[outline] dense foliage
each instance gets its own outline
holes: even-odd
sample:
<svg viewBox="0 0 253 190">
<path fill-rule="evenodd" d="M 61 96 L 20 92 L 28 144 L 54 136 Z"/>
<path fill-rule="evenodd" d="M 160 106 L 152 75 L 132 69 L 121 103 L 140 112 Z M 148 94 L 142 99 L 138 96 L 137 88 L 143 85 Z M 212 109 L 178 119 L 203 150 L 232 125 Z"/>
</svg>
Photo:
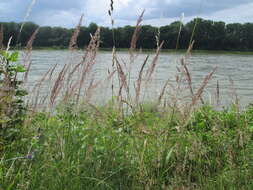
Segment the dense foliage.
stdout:
<svg viewBox="0 0 253 190">
<path fill-rule="evenodd" d="M 181 49 L 187 49 L 191 39 L 195 39 L 195 49 L 210 50 L 253 50 L 253 24 L 251 23 L 239 24 L 241 23 L 227 24 L 223 22 L 216 22 L 199 18 L 191 21 L 180 28 L 181 23 L 177 21 L 169 25 L 163 26 L 159 28 L 148 25 L 142 26 L 137 46 L 146 49 L 152 49 L 156 47 L 156 40 L 155 36 L 160 33 L 160 40 L 165 42 L 163 49 L 175 49 L 177 45 L 178 34 L 181 30 L 178 46 Z M 67 47 L 73 31 L 75 29 L 69 29 L 58 27 L 41 27 L 34 44 L 35 47 Z M 4 44 L 6 44 L 10 36 L 13 36 L 12 46 L 18 42 L 21 46 L 24 46 L 35 29 L 40 26 L 30 22 L 26 23 L 20 36 L 19 35 L 20 23 L 2 23 L 4 30 Z M 114 28 L 115 44 L 117 48 L 128 48 L 135 27 L 131 26 L 126 26 L 122 27 Z M 93 34 L 96 30 L 97 26 L 95 23 L 91 23 L 88 27 L 81 27 L 78 39 L 77 44 L 81 49 L 89 43 L 90 33 Z M 101 27 L 101 48 L 109 48 L 113 47 L 113 39 L 112 30 L 107 27 Z M 194 29 L 196 24 L 196 30 Z"/>
<path fill-rule="evenodd" d="M 142 110 L 123 117 L 117 111 L 107 106 L 94 109 L 88 107 L 77 112 L 71 107 L 58 110 L 54 116 L 50 116 L 45 113 L 37 113 L 31 117 L 31 121 L 24 125 L 22 134 L 22 140 L 10 144 L 0 162 L 0 188 L 25 190 L 32 189 L 76 190 L 81 189 L 203 189 L 252 189 L 253 165 L 252 157 L 253 153 L 253 127 L 253 108 L 251 107 L 240 113 L 235 109 L 216 111 L 208 107 L 203 107 L 193 113 L 191 118 L 186 126 L 178 125 L 181 118 L 174 117 L 168 112 L 155 111 L 149 106 L 145 106 Z"/>
<path fill-rule="evenodd" d="M 22 125 L 22 121 L 26 111 L 26 107 L 24 103 L 23 97 L 28 93 L 22 89 L 22 80 L 19 79 L 18 75 L 26 71 L 24 66 L 20 64 L 16 64 L 18 57 L 18 52 L 9 53 L 8 51 L 4 51 L 0 50 L 0 153 L 6 143 L 8 143 L 18 136 L 19 132 L 19 128 L 18 126 Z"/>
</svg>

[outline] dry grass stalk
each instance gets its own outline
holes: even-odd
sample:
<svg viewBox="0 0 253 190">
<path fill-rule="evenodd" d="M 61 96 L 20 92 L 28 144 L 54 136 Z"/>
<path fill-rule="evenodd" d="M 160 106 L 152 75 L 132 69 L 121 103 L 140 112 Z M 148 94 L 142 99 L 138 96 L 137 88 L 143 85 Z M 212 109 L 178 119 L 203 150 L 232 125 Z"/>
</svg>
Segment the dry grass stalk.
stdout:
<svg viewBox="0 0 253 190">
<path fill-rule="evenodd" d="M 81 26 L 82 24 L 83 19 L 84 15 L 82 14 L 79 21 L 78 25 L 77 25 L 73 34 L 70 40 L 69 45 L 69 50 L 74 51 L 72 50 L 76 49 L 77 45 L 77 39 L 79 35 Z"/>
<path fill-rule="evenodd" d="M 122 89 L 124 88 L 126 91 L 127 95 L 129 95 L 129 88 L 127 84 L 127 79 L 126 75 L 123 70 L 121 65 L 117 59 L 116 60 L 116 66 L 118 74 L 120 86 L 118 96 L 121 97 L 122 97 Z"/>
<path fill-rule="evenodd" d="M 131 40 L 129 54 L 130 52 L 130 62 L 128 70 L 128 83 L 130 84 L 131 73 L 132 65 L 135 59 L 134 52 L 136 48 L 137 40 L 138 40 L 141 28 L 141 23 L 143 19 L 143 17 L 145 10 L 143 10 L 141 14 L 137 20 L 136 26 L 133 34 Z"/>
<path fill-rule="evenodd" d="M 115 67 L 116 63 L 115 65 L 116 60 L 115 62 L 116 58 L 116 50 L 115 45 L 112 50 L 112 66 L 111 64 L 112 70 L 117 70 Z M 111 81 L 111 100 L 114 101 L 113 96 L 114 98 L 114 79 L 112 76 Z"/>
<path fill-rule="evenodd" d="M 64 94 L 63 102 L 67 102 L 72 98 L 74 97 L 76 90 L 79 84 L 79 83 L 78 79 L 77 81 L 73 82 L 75 81 L 71 81 L 68 85 L 68 88 L 66 92 Z"/>
<path fill-rule="evenodd" d="M 73 52 L 77 47 L 77 40 L 80 32 L 81 24 L 82 26 L 83 17 L 84 15 L 82 14 L 76 27 L 73 33 L 69 42 L 69 47 L 67 48 L 71 51 L 71 56 L 72 54 Z M 70 79 L 73 73 L 71 73 L 71 70 L 70 70 L 72 65 L 72 56 L 71 57 L 70 55 L 70 59 L 69 61 L 67 70 L 70 71 L 68 74 L 67 85 L 68 90 L 67 91 L 72 87 L 69 87 L 70 80 L 71 81 Z M 76 69 L 76 66 L 75 67 Z"/>
<path fill-rule="evenodd" d="M 34 41 L 39 30 L 39 28 L 37 28 L 33 33 L 29 40 L 28 41 L 26 47 L 24 62 L 24 65 L 26 69 L 26 73 L 25 71 L 23 81 L 26 82 L 28 78 L 28 74 L 30 70 L 31 65 L 31 61 L 32 47 Z"/>
<path fill-rule="evenodd" d="M 133 33 L 130 46 L 130 54 L 132 51 L 132 54 L 135 49 L 136 49 L 136 45 L 139 35 L 141 29 L 141 25 L 140 25 L 143 19 L 143 17 L 145 10 L 143 10 L 137 21 L 134 33 Z"/>
<path fill-rule="evenodd" d="M 185 53 L 185 58 L 187 58 L 191 56 L 191 54 L 195 41 L 192 41 L 188 47 L 186 54 Z"/>
<path fill-rule="evenodd" d="M 164 41 L 162 41 L 158 48 L 157 47 L 156 53 L 153 59 L 150 67 L 147 71 L 146 73 L 147 79 L 146 83 L 147 82 L 150 80 L 153 73 L 157 64 L 158 58 L 161 50 L 164 43 Z"/>
<path fill-rule="evenodd" d="M 146 65 L 149 58 L 149 54 L 144 61 L 139 72 L 138 78 L 136 82 L 136 86 L 135 90 L 136 96 L 136 104 L 140 103 L 139 102 L 140 93 L 141 89 L 142 77 L 145 65 Z"/>
<path fill-rule="evenodd" d="M 61 90 L 62 85 L 63 87 L 64 79 L 65 75 L 67 71 L 67 65 L 65 64 L 63 68 L 58 75 L 58 76 L 51 91 L 50 100 L 50 106 L 53 106 L 55 102 L 55 100 L 59 94 Z"/>
<path fill-rule="evenodd" d="M 95 79 L 93 75 L 91 82 L 90 80 L 90 83 L 86 91 L 85 98 L 85 102 L 89 102 L 92 96 L 92 94 L 93 90 L 97 88 L 101 83 L 101 80 L 96 82 L 95 81 L 94 83 Z"/>
<path fill-rule="evenodd" d="M 83 68 L 81 72 L 81 77 L 80 81 L 79 86 L 77 97 L 77 102 L 75 103 L 78 103 L 80 98 L 81 92 L 84 82 L 84 81 L 86 77 L 89 73 L 91 71 L 92 67 L 96 62 L 95 61 L 97 50 L 100 44 L 100 28 L 98 28 L 93 36 L 91 36 L 91 39 L 89 44 L 86 50 L 85 56 L 83 59 L 83 60 L 82 64 L 81 64 Z"/>
<path fill-rule="evenodd" d="M 91 81 L 89 86 L 87 90 L 87 94 L 89 95 L 93 95 L 90 93 L 93 89 L 95 89 L 100 85 L 104 82 L 102 81 L 108 82 L 106 81 L 110 81 L 110 80 L 116 72 L 116 70 L 113 71 L 109 73 L 109 75 L 104 79 L 106 80 L 100 80 L 95 83 L 94 84 L 94 80 Z"/>
<path fill-rule="evenodd" d="M 113 77 L 117 70 L 116 69 L 112 71 L 111 72 L 108 68 L 108 75 L 105 81 L 104 82 L 105 86 L 107 86 L 107 88 L 110 84 L 112 90 L 113 88 Z M 113 90 L 112 92 L 112 97 L 113 95 Z"/>
<path fill-rule="evenodd" d="M 220 102 L 220 91 L 219 82 L 217 79 L 216 90 L 216 102 L 218 106 Z"/>
<path fill-rule="evenodd" d="M 84 56 L 82 61 L 74 66 L 74 68 L 70 71 L 68 75 L 68 79 L 66 80 L 70 81 L 72 78 L 74 74 L 85 61 L 85 60 L 87 56 Z"/>
<path fill-rule="evenodd" d="M 72 70 L 68 73 L 67 80 L 67 89 L 65 93 L 64 100 L 65 101 L 66 101 L 72 97 L 70 96 L 73 96 L 77 89 L 80 91 L 77 93 L 79 94 L 81 91 L 80 87 L 81 87 L 85 78 L 87 74 L 90 70 L 93 64 L 95 64 L 94 59 L 95 61 L 96 53 L 97 49 L 99 45 L 99 35 L 100 29 L 98 28 L 99 29 L 95 32 L 94 36 L 91 36 L 91 39 L 88 46 L 85 50 L 86 50 L 82 58 L 82 61 L 74 66 Z M 80 74 L 79 70 L 81 67 L 81 71 L 82 70 L 80 78 L 74 80 L 77 80 L 78 81 L 73 84 L 71 81 L 73 77 L 76 74 Z M 81 95 L 78 95 L 78 100 L 79 102 L 79 96 Z M 76 84 L 79 84 L 79 90 L 78 87 L 78 85 Z"/>
<path fill-rule="evenodd" d="M 113 76 L 116 72 L 116 70 L 111 71 L 113 72 L 108 72 L 108 75 L 105 81 L 109 81 Z"/>
<path fill-rule="evenodd" d="M 169 78 L 164 85 L 158 99 L 158 105 L 160 105 L 162 99 L 165 93 L 165 91 L 167 87 L 169 84 L 169 80 L 170 82 Z"/>
<path fill-rule="evenodd" d="M 65 96 L 69 94 L 71 90 L 72 91 L 74 90 L 73 88 L 73 84 L 72 86 L 73 82 L 72 79 L 75 74 L 78 70 L 79 68 L 83 63 L 84 61 L 85 63 L 85 59 L 86 57 L 82 59 L 84 60 L 74 66 L 74 68 L 68 73 L 67 80 L 67 89 L 65 95 Z M 76 86 L 75 84 L 74 86 Z"/>
<path fill-rule="evenodd" d="M 51 72 L 52 73 L 57 65 L 57 63 L 54 67 L 49 69 L 35 85 L 32 90 L 31 93 L 28 94 L 30 94 L 34 96 L 35 97 L 31 97 L 30 99 L 34 99 L 34 101 L 31 106 L 34 108 L 31 110 L 35 111 L 37 107 L 39 100 L 39 98 L 41 87 L 44 81 L 45 81 L 48 75 L 49 77 Z M 29 105 L 29 101 L 28 99 L 28 103 Z"/>
<path fill-rule="evenodd" d="M 201 97 L 204 90 L 206 86 L 212 77 L 214 73 L 217 69 L 217 67 L 215 67 L 212 72 L 209 73 L 205 78 L 202 83 L 200 87 L 197 91 L 195 95 L 193 97 L 192 101 L 191 106 L 194 106 Z"/>
<path fill-rule="evenodd" d="M 194 42 L 194 40 L 189 46 L 187 50 L 186 54 L 181 60 L 181 69 L 178 68 L 179 72 L 180 72 L 184 75 L 181 77 L 184 77 L 187 83 L 188 88 L 190 91 L 192 102 L 194 99 L 194 93 L 192 83 L 192 79 L 187 65 L 186 60 L 189 56 L 190 57 Z M 204 101 L 202 97 L 200 97 L 200 99 L 202 103 L 203 105 L 204 103 Z M 183 79 L 181 78 L 180 82 L 182 82 Z M 187 98 L 186 96 L 185 98 Z"/>
<path fill-rule="evenodd" d="M 158 27 L 158 30 L 156 36 L 155 34 L 156 44 L 156 48 L 158 48 L 160 43 L 160 27 Z"/>
<path fill-rule="evenodd" d="M 190 73 L 187 66 L 184 58 L 181 59 L 181 64 L 183 68 L 184 75 L 185 75 L 188 86 L 188 88 L 190 89 L 191 97 L 192 95 L 192 99 L 193 101 L 194 91 L 193 93 L 192 81 Z"/>
<path fill-rule="evenodd" d="M 234 82 L 232 78 L 230 76 L 229 78 L 230 86 L 232 93 L 231 91 L 232 99 L 234 99 L 235 102 L 234 103 L 236 106 L 237 110 L 239 110 L 239 100 L 236 90 Z"/>
<path fill-rule="evenodd" d="M 51 70 L 51 71 L 49 75 L 49 81 L 53 80 L 52 79 L 52 77 L 57 66 L 58 66 L 58 62 L 57 64 L 55 64 Z"/>
<path fill-rule="evenodd" d="M 124 103 L 132 109 L 130 110 L 134 110 L 134 106 L 128 101 L 123 99 L 121 99 L 121 102 Z M 123 109 L 123 108 L 122 107 L 122 109 Z"/>
<path fill-rule="evenodd" d="M 38 33 L 40 28 L 37 28 L 33 33 L 32 35 L 28 41 L 26 47 L 26 51 L 31 52 L 32 50 L 32 46 L 37 34 Z"/>
<path fill-rule="evenodd" d="M 133 34 L 131 40 L 129 54 L 130 52 L 130 62 L 128 70 L 129 74 L 128 82 L 130 83 L 131 67 L 133 63 L 135 58 L 134 54 L 139 36 L 141 28 L 141 23 L 143 19 L 143 17 L 145 10 L 143 10 L 141 14 L 137 20 L 136 26 Z"/>
</svg>

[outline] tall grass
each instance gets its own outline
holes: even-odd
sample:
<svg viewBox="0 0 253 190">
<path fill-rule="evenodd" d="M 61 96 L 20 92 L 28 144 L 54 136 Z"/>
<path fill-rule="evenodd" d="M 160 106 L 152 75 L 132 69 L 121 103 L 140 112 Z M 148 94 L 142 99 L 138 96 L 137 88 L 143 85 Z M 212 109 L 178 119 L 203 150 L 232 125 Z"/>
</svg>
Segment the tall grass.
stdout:
<svg viewBox="0 0 253 190">
<path fill-rule="evenodd" d="M 142 105 L 143 110 L 124 117 L 117 110 L 113 110 L 108 104 L 108 107 L 87 107 L 77 113 L 72 106 L 60 109 L 55 116 L 49 116 L 45 113 L 36 113 L 28 124 L 23 126 L 22 137 L 20 141 L 13 142 L 2 156 L 0 162 L 1 168 L 0 183 L 3 189 L 215 189 L 252 189 L 252 132 L 251 123 L 253 122 L 252 107 L 246 111 L 239 114 L 234 109 L 221 111 L 216 111 L 209 107 L 203 107 L 194 112 L 188 124 L 184 126 L 181 125 L 181 118 L 176 112 L 172 118 L 170 111 L 159 112 L 149 108 L 150 105 Z"/>
<path fill-rule="evenodd" d="M 203 94 L 206 87 L 217 69 L 216 68 L 204 77 L 198 88 L 194 88 L 188 62 L 193 46 L 191 41 L 188 51 L 180 60 L 175 77 L 175 82 L 168 78 L 155 99 L 147 102 L 145 98 L 152 83 L 155 71 L 159 62 L 159 56 L 164 42 L 158 43 L 155 54 L 149 62 L 151 56 L 147 55 L 139 70 L 136 80 L 131 80 L 131 67 L 135 66 L 137 52 L 136 47 L 144 11 L 139 18 L 130 45 L 128 63 L 118 57 L 116 46 L 113 50 L 112 68 L 108 68 L 108 74 L 103 81 L 96 81 L 93 71 L 100 42 L 100 28 L 91 36 L 90 43 L 83 51 L 82 59 L 77 63 L 67 63 L 57 72 L 58 65 L 53 65 L 35 85 L 27 100 L 29 110 L 26 114 L 19 133 L 15 138 L 4 144 L 4 151 L 0 148 L 0 188 L 7 189 L 55 189 L 170 189 L 252 189 L 253 158 L 253 151 L 252 141 L 253 109 L 251 105 L 246 110 L 240 110 L 237 104 L 226 110 L 218 111 L 206 104 Z M 102 105 L 93 104 L 91 99 L 97 89 L 102 88 L 105 82 L 111 87 L 111 98 Z M 24 64 L 27 69 L 23 77 L 26 82 L 31 64 L 32 43 L 36 35 L 37 29 L 27 44 L 27 57 Z M 69 52 L 73 55 L 83 17 L 82 16 L 74 32 L 69 44 Z M 113 10 L 113 0 L 111 4 L 110 15 Z M 217 83 L 217 96 L 219 96 L 219 87 Z M 42 90 L 48 92 L 43 94 Z"/>
</svg>

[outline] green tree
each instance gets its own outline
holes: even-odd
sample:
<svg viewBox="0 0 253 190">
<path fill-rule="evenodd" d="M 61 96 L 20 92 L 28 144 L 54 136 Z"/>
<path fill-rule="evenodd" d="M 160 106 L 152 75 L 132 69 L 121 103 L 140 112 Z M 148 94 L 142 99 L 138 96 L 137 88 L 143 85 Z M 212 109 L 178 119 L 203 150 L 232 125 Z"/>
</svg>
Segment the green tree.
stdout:
<svg viewBox="0 0 253 190">
<path fill-rule="evenodd" d="M 101 27 L 101 47 L 105 48 L 109 48 L 113 47 L 114 43 L 113 45 L 113 39 L 112 34 L 113 36 L 112 30 L 107 27 Z"/>
<path fill-rule="evenodd" d="M 20 34 L 18 35 L 20 35 L 17 43 L 19 43 L 22 45 L 20 46 L 25 46 L 29 39 L 32 35 L 33 33 L 39 26 L 32 22 L 28 22 L 26 23 L 25 23 Z"/>
<path fill-rule="evenodd" d="M 242 48 L 243 47 L 242 44 L 243 27 L 242 27 L 243 25 L 239 23 L 236 23 L 232 24 L 228 24 L 226 27 L 226 31 L 225 46 L 223 46 L 227 49 L 232 50 L 237 50 Z"/>
<path fill-rule="evenodd" d="M 52 28 L 50 27 L 41 27 L 38 33 L 35 41 L 34 42 L 34 46 L 48 47 L 53 45 L 52 41 L 51 43 L 50 41 L 53 31 L 52 33 Z"/>
<path fill-rule="evenodd" d="M 157 34 L 158 29 L 154 27 L 153 27 L 150 25 L 144 25 L 146 26 L 142 26 L 141 31 L 138 42 L 137 43 L 137 47 L 147 48 L 148 49 L 152 49 L 156 48 L 156 41 L 155 37 Z"/>
</svg>

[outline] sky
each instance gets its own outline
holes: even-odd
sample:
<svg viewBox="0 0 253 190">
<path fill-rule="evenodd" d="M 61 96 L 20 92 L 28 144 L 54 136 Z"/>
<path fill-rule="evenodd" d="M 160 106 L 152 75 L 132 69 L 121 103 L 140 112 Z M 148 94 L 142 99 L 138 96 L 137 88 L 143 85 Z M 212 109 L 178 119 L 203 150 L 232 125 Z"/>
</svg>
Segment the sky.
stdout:
<svg viewBox="0 0 253 190">
<path fill-rule="evenodd" d="M 217 21 L 223 21 L 227 23 L 233 23 L 238 22 L 242 23 L 249 22 L 253 22 L 253 0 L 114 0 L 114 10 L 112 15 L 116 26 L 135 25 L 138 15 L 145 9 L 143 24 L 149 24 L 155 26 L 160 26 L 169 24 L 174 21 L 179 20 L 184 14 L 183 21 L 185 23 L 196 17 L 200 17 Z M 31 21 L 42 26 L 58 26 L 70 28 L 75 26 L 78 22 L 81 15 L 84 14 L 83 25 L 87 25 L 91 22 L 94 22 L 102 26 L 111 26 L 111 20 L 108 14 L 108 10 L 110 6 L 110 0 L 0 0 L 0 21 L 8 22 L 12 21 L 16 22 Z"/>
</svg>

